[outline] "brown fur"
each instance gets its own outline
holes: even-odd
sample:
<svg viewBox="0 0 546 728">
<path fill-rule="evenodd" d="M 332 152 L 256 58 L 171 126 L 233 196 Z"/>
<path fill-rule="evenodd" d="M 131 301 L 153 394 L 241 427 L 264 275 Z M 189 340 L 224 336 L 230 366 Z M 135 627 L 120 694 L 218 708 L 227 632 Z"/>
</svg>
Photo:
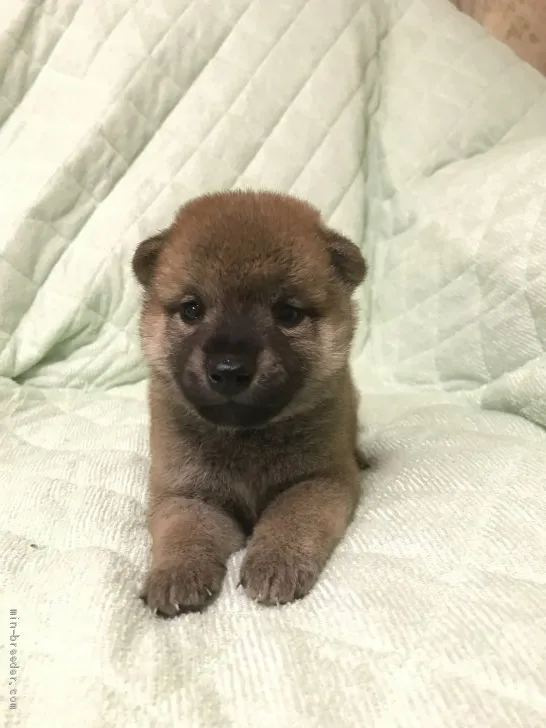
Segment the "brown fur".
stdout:
<svg viewBox="0 0 546 728">
<path fill-rule="evenodd" d="M 324 226 L 316 209 L 297 199 L 272 193 L 232 192 L 198 198 L 182 208 L 170 229 L 140 244 L 133 261 L 134 273 L 145 288 L 141 325 L 143 348 L 150 366 L 151 460 L 149 517 L 152 540 L 152 562 L 142 594 L 150 607 L 168 616 L 206 606 L 220 591 L 227 558 L 250 538 L 239 581 L 250 597 L 266 604 L 289 602 L 308 593 L 344 532 L 358 502 L 360 486 L 355 392 L 348 369 L 348 357 L 355 324 L 351 295 L 365 275 L 365 263 L 358 249 L 347 239 Z M 238 396 L 241 412 L 208 389 L 206 367 L 209 348 L 221 337 L 245 355 L 256 343 L 256 374 L 249 389 Z M 291 329 L 278 325 L 271 314 L 280 299 L 294 301 L 307 315 Z M 180 317 L 180 305 L 190 295 L 206 303 L 202 320 L 191 325 Z"/>
</svg>

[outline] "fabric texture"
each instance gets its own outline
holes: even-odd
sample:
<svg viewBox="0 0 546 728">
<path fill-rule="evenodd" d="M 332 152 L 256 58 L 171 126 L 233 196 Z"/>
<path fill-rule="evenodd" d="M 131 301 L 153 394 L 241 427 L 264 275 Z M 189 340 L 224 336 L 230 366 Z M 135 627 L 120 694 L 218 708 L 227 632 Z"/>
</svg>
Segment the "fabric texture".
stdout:
<svg viewBox="0 0 546 728">
<path fill-rule="evenodd" d="M 543 477 L 546 470 L 546 80 L 444 0 L 162 0 L 10 0 L 0 8 L 0 592 L 3 624 L 0 639 L 0 725 L 28 728 L 196 727 L 541 728 L 546 724 L 546 496 Z M 179 205 L 198 193 L 237 186 L 280 189 L 304 197 L 320 207 L 326 219 L 363 246 L 371 272 L 358 297 L 361 318 L 352 361 L 361 393 L 362 444 L 374 463 L 363 479 L 363 499 L 354 523 L 310 597 L 284 608 L 259 608 L 236 588 L 241 553 L 233 557 L 221 597 L 207 613 L 166 621 L 154 618 L 137 597 L 150 555 L 145 517 L 148 450 L 145 371 L 137 337 L 139 290 L 130 273 L 130 257 L 139 240 L 168 223 Z M 12 639 L 7 615 L 16 619 L 16 681 L 10 674 Z"/>
</svg>

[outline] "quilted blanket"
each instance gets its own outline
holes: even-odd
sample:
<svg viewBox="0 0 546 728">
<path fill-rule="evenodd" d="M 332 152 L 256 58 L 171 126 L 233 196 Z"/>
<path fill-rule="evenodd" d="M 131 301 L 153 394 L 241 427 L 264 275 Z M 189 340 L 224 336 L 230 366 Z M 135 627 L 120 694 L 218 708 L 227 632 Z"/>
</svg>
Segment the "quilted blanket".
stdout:
<svg viewBox="0 0 546 728">
<path fill-rule="evenodd" d="M 546 211 L 546 80 L 444 0 L 10 0 L 0 6 L 0 698 L 0 725 L 26 728 L 215 727 L 542 728 L 546 725 Z M 145 518 L 148 459 L 146 377 L 137 335 L 138 289 L 130 273 L 130 257 L 138 241 L 168 222 L 181 202 L 208 190 L 248 186 L 289 191 L 319 205 L 328 221 L 362 245 L 371 273 L 358 295 L 360 323 L 352 361 L 361 393 L 362 445 L 372 460 L 357 518 L 310 597 L 284 608 L 261 608 L 235 588 L 240 554 L 234 555 L 221 598 L 209 611 L 169 621 L 154 618 L 137 597 L 150 552 Z"/>
</svg>

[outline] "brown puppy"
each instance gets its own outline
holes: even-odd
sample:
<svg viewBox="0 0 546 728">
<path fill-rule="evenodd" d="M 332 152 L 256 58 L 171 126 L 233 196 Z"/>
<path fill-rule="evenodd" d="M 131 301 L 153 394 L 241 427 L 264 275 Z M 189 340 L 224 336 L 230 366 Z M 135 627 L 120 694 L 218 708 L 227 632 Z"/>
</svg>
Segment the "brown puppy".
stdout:
<svg viewBox="0 0 546 728">
<path fill-rule="evenodd" d="M 150 366 L 151 454 L 149 518 L 152 541 L 152 561 L 142 595 L 150 607 L 167 616 L 204 607 L 220 591 L 228 557 L 250 539 L 239 579 L 249 596 L 265 604 L 285 603 L 308 594 L 352 517 L 360 492 L 358 457 L 356 453 L 356 396 L 348 368 L 348 356 L 355 323 L 351 294 L 365 276 L 365 262 L 356 245 L 324 225 L 315 209 L 300 200 L 274 193 L 232 192 L 209 195 L 189 202 L 179 212 L 171 228 L 141 243 L 133 259 L 133 271 L 145 290 L 141 322 L 143 349 Z"/>
</svg>

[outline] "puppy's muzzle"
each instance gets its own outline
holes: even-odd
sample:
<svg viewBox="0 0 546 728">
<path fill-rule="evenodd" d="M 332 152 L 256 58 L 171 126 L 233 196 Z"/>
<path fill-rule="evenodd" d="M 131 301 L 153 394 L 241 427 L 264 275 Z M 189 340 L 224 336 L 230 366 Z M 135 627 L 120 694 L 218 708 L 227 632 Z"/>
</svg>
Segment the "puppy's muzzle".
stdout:
<svg viewBox="0 0 546 728">
<path fill-rule="evenodd" d="M 212 390 L 225 397 L 230 398 L 237 396 L 250 387 L 256 373 L 256 358 L 249 355 L 223 354 L 218 354 L 207 357 L 205 366 L 208 383 Z"/>
</svg>

